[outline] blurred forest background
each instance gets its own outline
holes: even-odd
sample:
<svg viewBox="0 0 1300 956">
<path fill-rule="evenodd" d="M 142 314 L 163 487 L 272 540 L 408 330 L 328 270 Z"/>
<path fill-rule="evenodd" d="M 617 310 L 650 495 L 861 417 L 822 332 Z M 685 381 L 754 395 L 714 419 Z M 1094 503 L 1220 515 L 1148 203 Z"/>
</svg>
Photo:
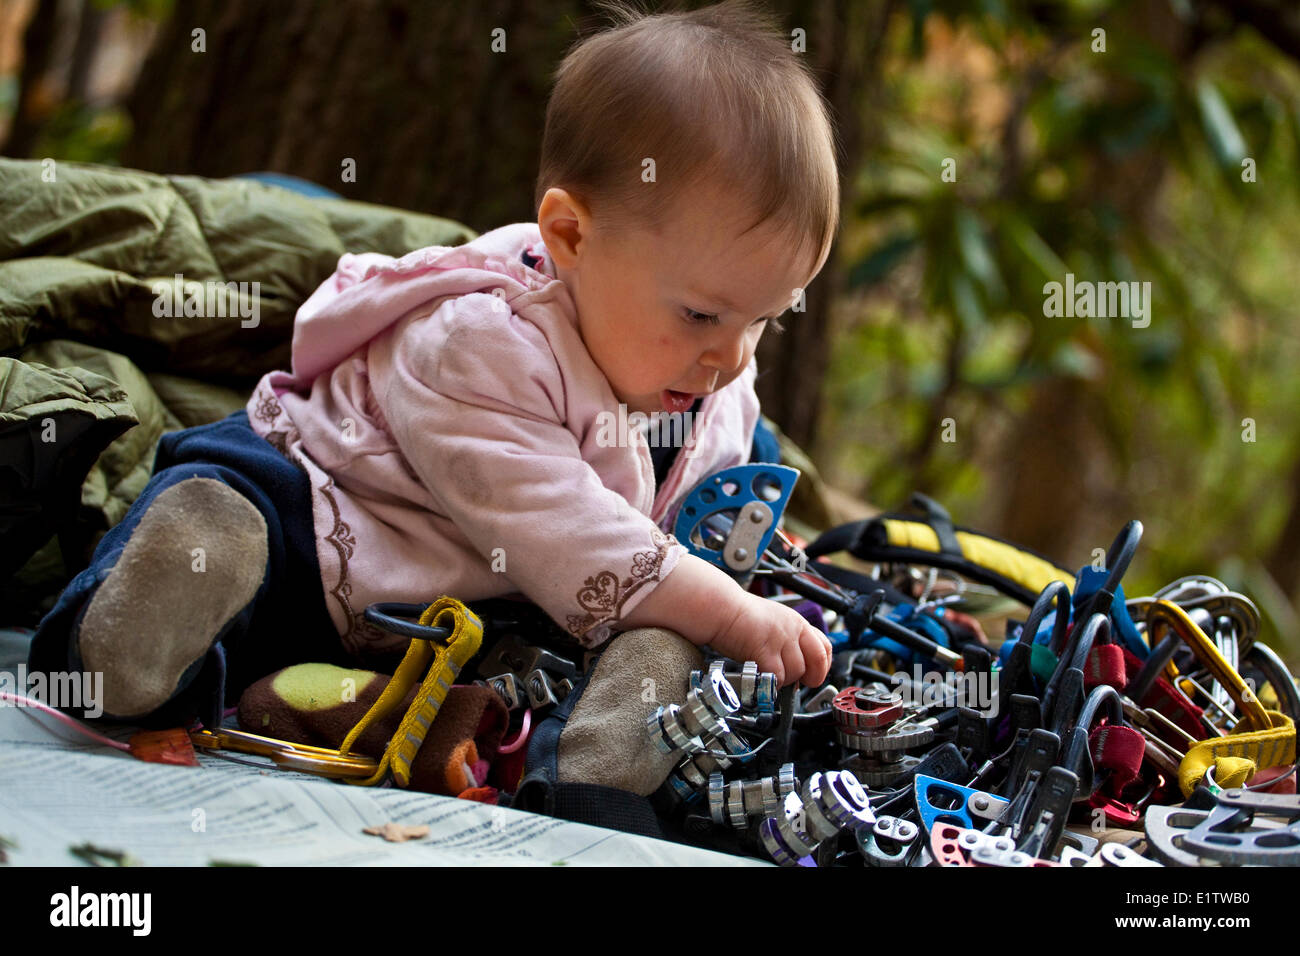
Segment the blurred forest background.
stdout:
<svg viewBox="0 0 1300 956">
<path fill-rule="evenodd" d="M 1292 659 L 1300 652 L 1300 452 L 1297 302 L 1300 253 L 1300 8 L 1286 0 L 771 0 L 787 31 L 804 30 L 806 52 L 841 128 L 844 207 L 839 247 L 784 336 L 767 335 L 759 353 L 764 411 L 809 452 L 830 485 L 883 509 L 898 509 L 914 488 L 940 499 L 960 523 L 1001 535 L 1077 568 L 1134 516 L 1147 528 L 1125 590 L 1136 597 L 1188 572 L 1212 573 L 1256 599 Z M 601 19 L 579 0 L 492 0 L 471 4 L 400 0 L 0 0 L 0 154 L 24 158 L 52 157 L 214 177 L 269 170 L 305 177 L 348 197 L 451 217 L 482 231 L 534 217 L 531 198 L 550 77 L 569 44 Z M 1077 280 L 1151 282 L 1150 326 L 1137 329 L 1127 318 L 1046 318 L 1044 283 Z M 340 180 L 342 158 L 356 159 L 356 182 Z M 491 31 L 506 29 L 506 51 L 490 52 Z M 194 51 L 194 30 L 203 29 L 205 52 Z"/>
</svg>

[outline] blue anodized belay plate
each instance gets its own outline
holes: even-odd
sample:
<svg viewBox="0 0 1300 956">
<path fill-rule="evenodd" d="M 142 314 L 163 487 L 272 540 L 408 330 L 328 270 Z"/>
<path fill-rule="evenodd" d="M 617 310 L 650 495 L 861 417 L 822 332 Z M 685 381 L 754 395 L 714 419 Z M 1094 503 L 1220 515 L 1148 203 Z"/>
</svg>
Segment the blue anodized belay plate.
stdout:
<svg viewBox="0 0 1300 956">
<path fill-rule="evenodd" d="M 760 556 L 770 543 L 800 473 L 796 468 L 762 463 L 734 466 L 717 472 L 705 479 L 690 492 L 679 510 L 674 527 L 674 536 L 693 553 L 735 576 L 745 575 L 757 566 Z"/>
<path fill-rule="evenodd" d="M 947 823 L 967 829 L 979 829 L 969 809 L 970 799 L 977 795 L 984 798 L 990 810 L 1000 811 L 1009 801 L 1005 798 L 918 773 L 915 777 L 915 797 L 917 809 L 923 825 L 928 835 L 936 822 Z"/>
</svg>

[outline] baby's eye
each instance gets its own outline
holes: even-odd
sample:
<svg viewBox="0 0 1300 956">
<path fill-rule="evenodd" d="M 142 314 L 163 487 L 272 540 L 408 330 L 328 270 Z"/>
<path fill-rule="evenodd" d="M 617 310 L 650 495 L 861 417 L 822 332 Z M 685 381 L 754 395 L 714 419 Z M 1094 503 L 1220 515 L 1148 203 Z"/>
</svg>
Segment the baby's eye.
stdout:
<svg viewBox="0 0 1300 956">
<path fill-rule="evenodd" d="M 694 324 L 719 324 L 720 321 L 717 315 L 698 312 L 688 308 L 684 308 L 684 312 L 687 319 Z"/>
</svg>

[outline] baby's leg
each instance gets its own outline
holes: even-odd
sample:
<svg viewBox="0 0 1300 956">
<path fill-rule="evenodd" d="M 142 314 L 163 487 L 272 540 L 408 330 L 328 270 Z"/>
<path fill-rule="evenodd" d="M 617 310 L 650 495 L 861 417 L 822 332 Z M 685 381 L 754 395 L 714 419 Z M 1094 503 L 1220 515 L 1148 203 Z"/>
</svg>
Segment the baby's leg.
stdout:
<svg viewBox="0 0 1300 956">
<path fill-rule="evenodd" d="M 263 583 L 267 561 L 267 525 L 256 507 L 238 492 L 216 478 L 195 476 L 170 485 L 154 497 L 106 578 L 84 605 L 73 637 L 85 672 L 103 674 L 103 710 L 122 719 L 150 714 L 169 700 L 183 676 L 235 622 L 236 615 L 250 605 Z"/>
<path fill-rule="evenodd" d="M 275 669 L 305 660 L 336 661 L 337 636 L 325 610 L 311 524 L 310 493 L 306 475 L 250 429 L 241 411 L 217 423 L 163 435 L 150 482 L 123 519 L 99 543 L 89 567 L 74 578 L 36 631 L 29 660 L 31 671 L 82 671 L 103 674 L 101 708 L 105 715 L 148 726 L 185 725 L 197 715 L 210 725 L 247 685 Z"/>
<path fill-rule="evenodd" d="M 646 728 L 647 718 L 661 705 L 685 703 L 691 671 L 703 667 L 700 649 L 675 632 L 660 628 L 639 628 L 614 636 L 595 664 L 581 696 L 567 720 L 558 742 L 556 773 L 557 782 L 591 783 L 626 790 L 644 796 L 654 793 L 681 758 L 680 754 L 665 756 L 653 744 Z"/>
</svg>

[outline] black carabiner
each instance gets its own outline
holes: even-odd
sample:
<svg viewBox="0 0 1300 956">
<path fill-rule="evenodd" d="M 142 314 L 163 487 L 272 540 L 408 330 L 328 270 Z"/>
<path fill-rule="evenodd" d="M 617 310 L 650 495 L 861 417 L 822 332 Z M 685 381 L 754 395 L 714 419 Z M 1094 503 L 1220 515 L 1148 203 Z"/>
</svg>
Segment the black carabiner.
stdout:
<svg viewBox="0 0 1300 956">
<path fill-rule="evenodd" d="M 1091 615 L 1082 627 L 1077 622 L 1071 633 L 1070 639 L 1043 694 L 1044 723 L 1063 735 L 1071 710 L 1076 702 L 1073 698 L 1082 696 L 1084 680 L 1083 671 L 1094 643 L 1109 643 L 1111 626 L 1109 616 L 1101 611 Z"/>
<path fill-rule="evenodd" d="M 438 642 L 442 642 L 451 636 L 454 628 L 425 626 L 407 619 L 412 618 L 418 619 L 428 608 L 429 604 L 414 604 L 395 602 L 378 602 L 368 606 L 364 613 L 364 620 L 385 631 L 401 636 Z"/>
<path fill-rule="evenodd" d="M 1137 674 L 1125 687 L 1124 694 L 1137 705 L 1142 706 L 1142 702 L 1176 651 L 1182 644 L 1181 639 L 1176 634 L 1170 633 L 1155 646 Z"/>
<path fill-rule="evenodd" d="M 1052 581 L 1041 591 L 1033 606 L 1007 661 L 999 676 L 1000 712 L 1004 712 L 1011 695 L 1015 693 L 1032 693 L 1036 688 L 1030 687 L 1022 690 L 1021 684 L 1030 667 L 1032 648 L 1039 628 L 1049 609 L 1055 604 L 1056 615 L 1049 646 L 1063 642 L 1069 624 L 1071 603 L 1069 588 L 1061 581 Z"/>
<path fill-rule="evenodd" d="M 1094 768 L 1089 749 L 1089 730 L 1103 704 L 1107 709 L 1106 716 L 1112 726 L 1123 726 L 1124 717 L 1121 697 L 1113 687 L 1102 684 L 1093 688 L 1079 713 L 1078 717 L 1069 733 L 1069 740 L 1061 766 L 1077 775 L 1080 785 L 1080 793 L 1084 796 L 1090 796 L 1093 790 Z"/>
<path fill-rule="evenodd" d="M 1085 598 L 1076 615 L 1076 620 L 1085 620 L 1093 614 L 1102 613 L 1109 617 L 1116 592 L 1142 537 L 1143 527 L 1140 521 L 1132 519 L 1122 528 L 1106 553 L 1106 566 L 1109 572 L 1102 587 Z"/>
</svg>

